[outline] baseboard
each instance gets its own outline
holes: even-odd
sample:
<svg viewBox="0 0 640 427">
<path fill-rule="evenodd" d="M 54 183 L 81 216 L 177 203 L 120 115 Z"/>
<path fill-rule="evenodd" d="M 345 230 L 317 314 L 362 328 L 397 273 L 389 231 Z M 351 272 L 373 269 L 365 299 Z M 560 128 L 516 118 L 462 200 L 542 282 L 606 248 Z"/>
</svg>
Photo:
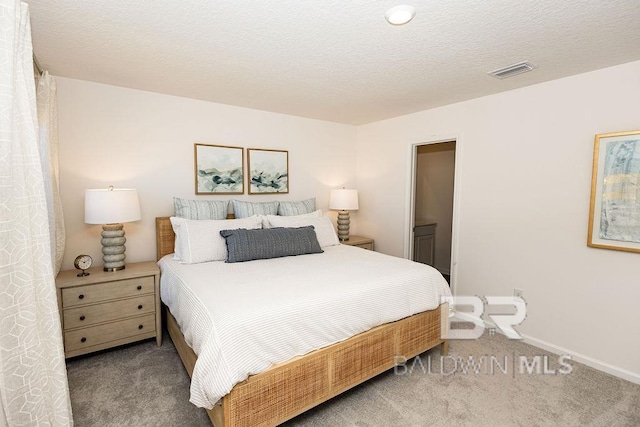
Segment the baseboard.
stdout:
<svg viewBox="0 0 640 427">
<path fill-rule="evenodd" d="M 567 354 L 572 355 L 572 360 L 606 373 L 628 381 L 640 385 L 640 374 L 615 366 L 588 356 L 583 355 L 564 348 L 535 338 L 527 335 L 522 334 L 525 343 L 526 343 L 558 355 Z"/>
<path fill-rule="evenodd" d="M 640 374 L 621 368 L 593 358 L 547 342 L 525 334 L 521 334 L 524 342 L 535 347 L 545 350 L 558 355 L 571 355 L 571 360 L 578 362 L 595 369 L 636 384 L 640 384 Z M 502 333 L 493 322 L 485 320 L 486 329 L 493 328 L 498 332 Z"/>
</svg>

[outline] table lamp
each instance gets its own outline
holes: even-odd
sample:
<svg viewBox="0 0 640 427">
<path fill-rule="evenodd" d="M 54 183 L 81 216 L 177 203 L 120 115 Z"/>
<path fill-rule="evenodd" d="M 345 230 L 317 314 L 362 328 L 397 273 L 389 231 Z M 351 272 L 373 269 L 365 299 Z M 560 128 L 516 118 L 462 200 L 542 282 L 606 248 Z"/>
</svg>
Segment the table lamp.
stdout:
<svg viewBox="0 0 640 427">
<path fill-rule="evenodd" d="M 85 194 L 85 224 L 103 224 L 102 239 L 101 238 L 104 267 L 104 271 L 115 271 L 125 269 L 125 233 L 122 223 L 136 221 L 141 219 L 140 207 L 136 189 L 117 189 L 111 186 L 107 189 L 86 189 Z"/>
<path fill-rule="evenodd" d="M 337 189 L 331 190 L 329 205 L 329 209 L 335 210 L 339 210 L 337 223 L 338 225 L 338 236 L 340 241 L 349 241 L 349 227 L 350 223 L 349 212 L 351 210 L 359 210 L 358 201 L 358 194 L 357 190 L 351 189 L 346 189 Z"/>
</svg>

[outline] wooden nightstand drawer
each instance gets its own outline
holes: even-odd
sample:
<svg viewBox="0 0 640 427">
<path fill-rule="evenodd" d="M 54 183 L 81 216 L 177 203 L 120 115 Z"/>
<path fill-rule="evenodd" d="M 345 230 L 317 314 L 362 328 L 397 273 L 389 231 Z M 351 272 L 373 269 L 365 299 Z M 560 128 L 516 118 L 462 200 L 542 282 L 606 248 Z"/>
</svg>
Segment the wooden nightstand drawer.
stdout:
<svg viewBox="0 0 640 427">
<path fill-rule="evenodd" d="M 95 303 L 103 301 L 129 297 L 145 294 L 149 294 L 154 292 L 154 276 L 135 278 L 102 283 L 99 284 L 73 287 L 62 289 L 62 305 L 65 309 L 71 307 L 87 304 Z"/>
<path fill-rule="evenodd" d="M 87 347 L 90 347 L 138 335 L 151 333 L 151 337 L 155 335 L 155 314 L 150 314 L 145 316 L 130 318 L 116 322 L 64 332 L 65 351 L 70 352 Z"/>
<path fill-rule="evenodd" d="M 63 319 L 63 329 L 66 330 L 80 327 L 84 327 L 99 323 L 120 319 L 126 317 L 150 313 L 155 313 L 155 296 L 150 294 L 134 298 L 73 308 L 64 310 Z"/>
<path fill-rule="evenodd" d="M 372 242 L 370 243 L 365 243 L 357 245 L 354 246 L 356 246 L 365 249 L 369 250 L 373 250 L 373 244 Z"/>
<path fill-rule="evenodd" d="M 162 334 L 159 283 L 159 268 L 154 261 L 127 264 L 125 269 L 113 272 L 105 272 L 102 267 L 94 267 L 87 270 L 87 275 L 78 277 L 78 270 L 69 270 L 61 271 L 56 278 L 57 297 L 65 349 L 65 357 L 68 358 L 141 340 L 155 337 L 158 347 L 162 341 Z"/>
<path fill-rule="evenodd" d="M 369 250 L 374 250 L 374 240 L 370 238 L 355 235 L 351 235 L 348 240 L 339 242 L 342 244 L 353 246 Z"/>
</svg>

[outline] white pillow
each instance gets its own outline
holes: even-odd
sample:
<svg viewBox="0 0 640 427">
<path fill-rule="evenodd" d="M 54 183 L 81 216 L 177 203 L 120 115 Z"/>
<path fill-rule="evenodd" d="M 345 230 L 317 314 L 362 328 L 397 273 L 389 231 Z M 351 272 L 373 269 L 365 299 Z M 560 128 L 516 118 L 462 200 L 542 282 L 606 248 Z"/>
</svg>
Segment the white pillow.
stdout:
<svg viewBox="0 0 640 427">
<path fill-rule="evenodd" d="M 330 218 L 325 216 L 321 217 L 300 217 L 304 215 L 296 216 L 278 216 L 266 215 L 267 219 L 271 226 L 272 227 L 299 227 L 311 225 L 314 227 L 318 241 L 321 247 L 331 246 L 340 244 L 334 228 Z"/>
<path fill-rule="evenodd" d="M 175 242 L 175 250 L 174 259 L 180 260 L 184 264 L 189 264 L 206 262 L 211 261 L 222 261 L 226 260 L 227 254 L 227 249 L 225 240 L 220 234 L 220 230 L 231 229 L 258 229 L 262 228 L 262 220 L 255 215 L 247 218 L 228 220 L 192 220 L 175 217 L 171 217 L 170 220 L 176 237 Z"/>
<path fill-rule="evenodd" d="M 284 215 L 289 219 L 299 219 L 314 218 L 318 218 L 322 217 L 322 209 L 315 210 L 317 211 L 298 215 L 292 215 L 288 216 Z M 281 218 L 283 215 L 261 215 L 263 222 L 263 228 L 269 228 L 276 227 L 275 225 L 271 225 L 269 218 Z"/>
</svg>

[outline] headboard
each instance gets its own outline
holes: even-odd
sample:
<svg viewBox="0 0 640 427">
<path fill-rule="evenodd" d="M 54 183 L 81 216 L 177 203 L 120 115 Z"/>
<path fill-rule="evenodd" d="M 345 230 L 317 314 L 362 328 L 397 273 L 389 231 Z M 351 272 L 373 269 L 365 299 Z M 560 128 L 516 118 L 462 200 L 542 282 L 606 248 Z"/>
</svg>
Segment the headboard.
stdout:
<svg viewBox="0 0 640 427">
<path fill-rule="evenodd" d="M 174 245 L 175 237 L 169 217 L 156 217 L 156 250 L 157 260 L 159 260 L 166 255 L 174 252 Z"/>
<path fill-rule="evenodd" d="M 159 260 L 166 255 L 174 252 L 175 235 L 169 217 L 156 217 L 156 252 L 157 260 Z M 235 218 L 234 214 L 228 214 L 226 219 L 233 219 Z"/>
</svg>

